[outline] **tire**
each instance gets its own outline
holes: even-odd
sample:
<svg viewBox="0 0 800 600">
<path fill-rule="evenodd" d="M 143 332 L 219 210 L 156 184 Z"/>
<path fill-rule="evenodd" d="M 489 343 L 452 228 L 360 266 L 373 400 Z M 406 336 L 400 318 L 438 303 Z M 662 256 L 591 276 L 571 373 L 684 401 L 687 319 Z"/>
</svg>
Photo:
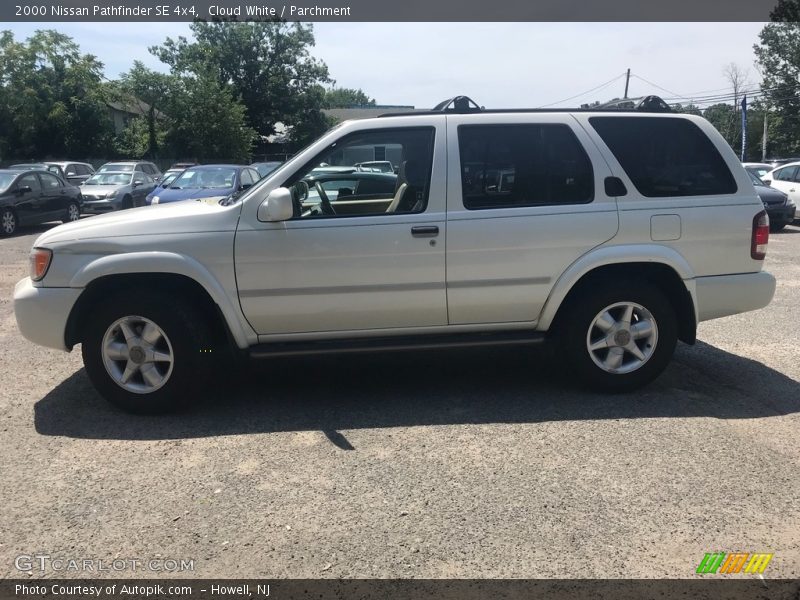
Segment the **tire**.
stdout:
<svg viewBox="0 0 800 600">
<path fill-rule="evenodd" d="M 121 205 L 121 210 L 133 208 L 134 207 L 132 197 L 127 195 L 123 197 Z"/>
<path fill-rule="evenodd" d="M 132 290 L 127 293 L 117 293 L 92 306 L 82 345 L 82 355 L 87 374 L 98 392 L 109 402 L 126 411 L 141 414 L 156 414 L 174 411 L 197 401 L 204 387 L 206 377 L 212 366 L 211 335 L 202 313 L 192 308 L 191 299 L 151 291 L 139 292 Z M 123 379 L 127 368 L 131 370 L 127 382 Z"/>
<path fill-rule="evenodd" d="M 9 208 L 0 209 L 0 235 L 5 236 L 13 235 L 17 231 L 18 225 L 16 214 Z"/>
<path fill-rule="evenodd" d="M 80 218 L 80 206 L 78 202 L 73 201 L 69 203 L 65 216 L 62 220 L 62 223 L 66 223 L 78 221 Z"/>
<path fill-rule="evenodd" d="M 677 323 L 674 309 L 659 288 L 645 281 L 622 280 L 584 288 L 568 305 L 556 333 L 562 357 L 567 359 L 570 377 L 587 387 L 601 392 L 624 392 L 634 390 L 651 382 L 665 369 L 673 354 L 677 343 Z M 633 327 L 624 327 L 626 310 L 630 310 Z M 631 350 L 631 343 L 638 348 L 639 358 Z M 650 323 L 649 332 L 644 323 Z M 594 351 L 590 350 L 590 344 L 594 345 Z M 603 347 L 610 342 L 611 348 Z"/>
</svg>

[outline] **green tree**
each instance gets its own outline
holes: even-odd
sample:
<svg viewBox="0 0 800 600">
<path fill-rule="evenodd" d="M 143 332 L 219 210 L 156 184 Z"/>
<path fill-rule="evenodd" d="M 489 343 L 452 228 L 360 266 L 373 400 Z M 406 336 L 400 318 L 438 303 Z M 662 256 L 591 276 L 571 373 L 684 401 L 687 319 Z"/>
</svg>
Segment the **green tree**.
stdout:
<svg viewBox="0 0 800 600">
<path fill-rule="evenodd" d="M 343 88 L 332 87 L 332 88 L 325 90 L 325 96 L 324 100 L 326 108 L 342 108 L 355 107 L 376 106 L 376 101 L 365 94 L 361 89 Z"/>
<path fill-rule="evenodd" d="M 0 32 L 0 151 L 7 157 L 85 156 L 108 149 L 112 138 L 112 129 L 102 82 L 102 64 L 93 55 L 83 54 L 70 37 L 52 30 L 38 30 L 24 42 L 17 42 L 10 31 Z"/>
<path fill-rule="evenodd" d="M 160 46 L 151 47 L 149 51 L 169 66 L 174 74 L 185 76 L 215 73 L 220 85 L 230 87 L 233 98 L 240 98 L 245 107 L 249 123 L 261 137 L 275 133 L 275 124 L 280 121 L 302 136 L 319 135 L 328 121 L 320 116 L 324 98 L 321 86 L 331 82 L 326 64 L 311 56 L 310 49 L 314 44 L 313 25 L 278 21 L 264 22 L 198 22 L 190 25 L 195 38 L 192 42 L 181 36 L 176 40 L 169 38 Z"/>
<path fill-rule="evenodd" d="M 229 88 L 220 82 L 214 73 L 202 73 L 195 76 L 179 77 L 177 90 L 169 109 L 168 121 L 169 125 L 166 141 L 175 156 L 191 156 L 201 160 L 218 159 L 248 162 L 255 137 L 255 132 L 247 123 L 244 106 L 234 98 Z"/>
<path fill-rule="evenodd" d="M 143 152 L 134 155 L 155 158 L 159 155 L 160 142 L 164 133 L 162 125 L 163 119 L 163 114 L 173 100 L 178 86 L 178 82 L 175 76 L 157 72 L 147 68 L 139 61 L 135 61 L 133 67 L 121 77 L 117 87 L 121 102 L 128 104 L 141 102 L 147 128 L 147 145 Z"/>
<path fill-rule="evenodd" d="M 767 104 L 771 111 L 768 124 L 770 132 L 769 151 L 771 155 L 795 155 L 800 153 L 800 0 L 780 0 L 771 14 L 772 22 L 766 25 L 759 34 L 759 43 L 754 46 L 755 55 L 763 77 L 762 86 Z"/>
</svg>

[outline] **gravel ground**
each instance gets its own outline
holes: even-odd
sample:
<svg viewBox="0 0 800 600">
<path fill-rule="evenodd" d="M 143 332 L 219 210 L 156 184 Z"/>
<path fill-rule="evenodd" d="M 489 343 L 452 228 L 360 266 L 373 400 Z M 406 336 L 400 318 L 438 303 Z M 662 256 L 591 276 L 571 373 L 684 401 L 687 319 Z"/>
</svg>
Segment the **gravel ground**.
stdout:
<svg viewBox="0 0 800 600">
<path fill-rule="evenodd" d="M 76 352 L 65 354 L 31 345 L 17 332 L 11 299 L 14 282 L 26 275 L 28 248 L 46 226 L 0 242 L 0 577 L 19 577 L 14 557 L 40 552 L 59 558 L 194 559 L 194 571 L 177 575 L 202 577 L 635 578 L 690 578 L 706 551 L 775 552 L 765 577 L 800 578 L 800 487 L 798 483 L 800 406 L 800 229 L 793 227 L 771 238 L 766 268 L 779 277 L 776 298 L 767 309 L 701 324 L 696 347 L 681 345 L 667 373 L 645 390 L 625 396 L 601 396 L 580 391 L 548 373 L 542 351 L 488 350 L 273 361 L 252 365 L 237 384 L 221 388 L 218 400 L 183 415 L 153 418 L 129 416 L 108 406 L 91 388 Z M 162 576 L 161 572 L 125 571 L 122 576 Z M 44 576 L 85 575 L 48 569 Z"/>
</svg>

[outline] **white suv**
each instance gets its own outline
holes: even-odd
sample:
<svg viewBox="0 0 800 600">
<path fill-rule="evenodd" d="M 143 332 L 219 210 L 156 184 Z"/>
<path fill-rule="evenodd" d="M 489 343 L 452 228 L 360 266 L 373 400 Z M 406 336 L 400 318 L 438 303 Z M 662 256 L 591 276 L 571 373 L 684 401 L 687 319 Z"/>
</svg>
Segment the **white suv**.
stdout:
<svg viewBox="0 0 800 600">
<path fill-rule="evenodd" d="M 229 347 L 235 356 L 263 357 L 324 352 L 553 342 L 569 357 L 575 378 L 594 388 L 613 391 L 631 390 L 654 379 L 668 364 L 678 339 L 693 344 L 697 322 L 765 307 L 773 296 L 776 280 L 762 269 L 769 232 L 768 218 L 748 176 L 730 147 L 708 122 L 695 116 L 629 111 L 444 111 L 349 121 L 338 126 L 239 197 L 212 204 L 190 201 L 92 218 L 54 228 L 39 237 L 32 252 L 32 274 L 15 286 L 15 313 L 22 335 L 43 346 L 67 350 L 80 342 L 87 374 L 102 396 L 131 411 L 157 412 L 190 402 Z M 362 172 L 353 166 L 379 158 L 399 166 L 398 173 Z M 335 174 L 316 168 L 322 164 L 338 166 Z"/>
</svg>

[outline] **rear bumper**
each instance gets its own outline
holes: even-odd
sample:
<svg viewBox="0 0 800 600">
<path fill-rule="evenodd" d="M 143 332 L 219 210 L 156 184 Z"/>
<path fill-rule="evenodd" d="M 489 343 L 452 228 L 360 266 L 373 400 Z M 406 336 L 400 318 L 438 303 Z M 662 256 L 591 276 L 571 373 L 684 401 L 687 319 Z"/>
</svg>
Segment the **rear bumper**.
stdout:
<svg viewBox="0 0 800 600">
<path fill-rule="evenodd" d="M 83 290 L 76 288 L 52 288 L 34 287 L 30 278 L 25 278 L 16 284 L 14 294 L 14 312 L 19 330 L 26 339 L 39 345 L 64 351 L 69 351 L 65 344 L 65 332 L 69 315 L 76 301 Z"/>
<path fill-rule="evenodd" d="M 745 312 L 759 309 L 768 305 L 774 296 L 776 284 L 775 278 L 768 272 L 761 271 L 757 273 L 704 277 L 695 278 L 698 317 L 698 321 L 703 321 Z"/>
</svg>

